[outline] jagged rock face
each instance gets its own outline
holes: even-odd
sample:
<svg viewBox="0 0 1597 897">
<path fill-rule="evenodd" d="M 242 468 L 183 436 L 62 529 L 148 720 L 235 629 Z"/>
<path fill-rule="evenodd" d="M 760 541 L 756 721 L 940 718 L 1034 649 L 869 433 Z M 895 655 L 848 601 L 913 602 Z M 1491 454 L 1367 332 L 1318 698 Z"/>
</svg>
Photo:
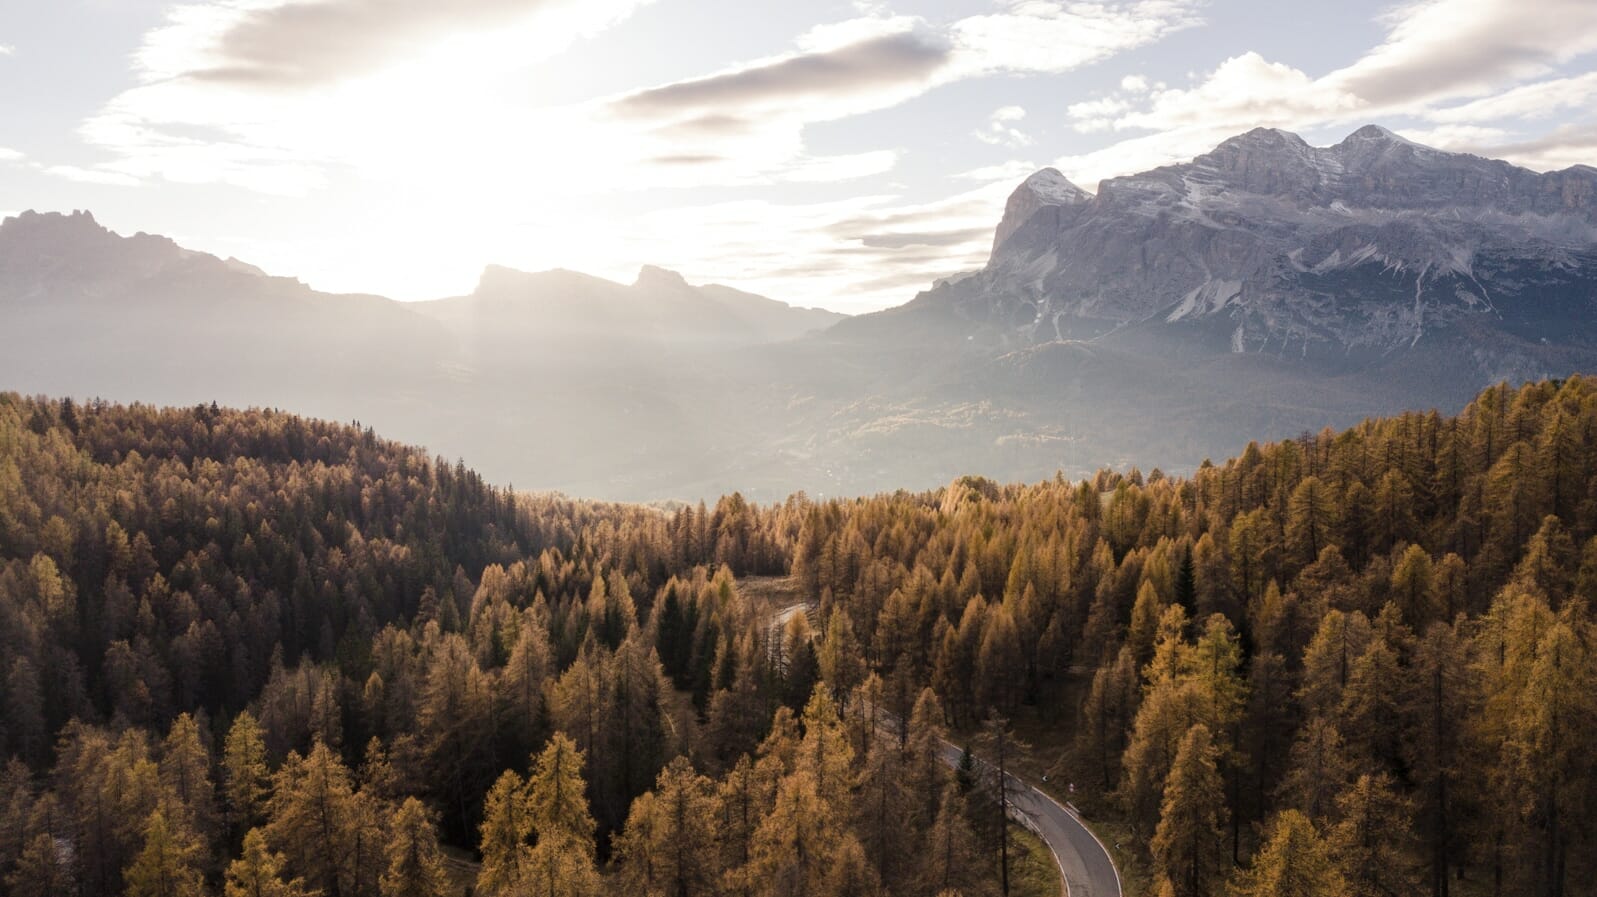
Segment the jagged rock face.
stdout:
<svg viewBox="0 0 1597 897">
<path fill-rule="evenodd" d="M 1043 209 L 1068 209 L 1091 202 L 1092 195 L 1073 184 L 1055 168 L 1044 168 L 1030 176 L 1008 198 L 1004 214 L 995 232 L 994 253 L 1023 225 Z"/>
<path fill-rule="evenodd" d="M 1099 336 L 1131 325 L 1184 322 L 1221 336 L 1231 350 L 1324 354 L 1366 350 L 1383 353 L 1483 320 L 1530 340 L 1597 340 L 1592 313 L 1597 295 L 1597 170 L 1582 166 L 1541 175 L 1503 162 L 1426 148 L 1370 125 L 1331 147 L 1317 148 L 1286 132 L 1262 128 L 1234 138 L 1191 162 L 1106 181 L 1092 197 L 1048 169 L 1027 180 L 1010 199 L 987 269 L 927 293 L 917 302 L 950 307 L 1008 344 Z"/>
</svg>

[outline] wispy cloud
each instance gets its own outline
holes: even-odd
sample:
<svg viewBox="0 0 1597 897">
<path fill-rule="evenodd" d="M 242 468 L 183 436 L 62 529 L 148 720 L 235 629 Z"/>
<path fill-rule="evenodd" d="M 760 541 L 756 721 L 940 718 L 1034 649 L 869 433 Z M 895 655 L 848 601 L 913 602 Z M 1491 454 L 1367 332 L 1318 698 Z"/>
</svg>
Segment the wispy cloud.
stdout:
<svg viewBox="0 0 1597 897">
<path fill-rule="evenodd" d="M 69 165 L 42 166 L 44 173 L 69 180 L 85 183 L 119 186 L 137 186 L 140 182 L 136 177 L 110 170 L 86 168 Z"/>
<path fill-rule="evenodd" d="M 1387 29 L 1383 40 L 1347 66 L 1319 77 L 1251 51 L 1229 58 L 1185 87 L 1150 86 L 1144 79 L 1125 79 L 1118 90 L 1068 107 L 1077 131 L 1134 134 L 1099 150 L 1065 157 L 1056 164 L 1081 184 L 1190 158 L 1235 133 L 1261 125 L 1297 129 L 1335 127 L 1362 120 L 1420 118 L 1438 125 L 1408 130 L 1445 148 L 1490 152 L 1524 164 L 1540 166 L 1574 157 L 1587 131 L 1569 128 L 1557 148 L 1510 141 L 1510 120 L 1589 108 L 1597 95 L 1597 76 L 1545 77 L 1558 65 L 1597 49 L 1597 5 L 1583 0 L 1553 0 L 1530 16 L 1517 0 L 1426 0 L 1397 8 L 1381 20 Z"/>
<path fill-rule="evenodd" d="M 980 141 L 994 145 L 1018 148 L 1028 146 L 1033 142 L 1032 138 L 1017 127 L 1017 123 L 1024 119 L 1026 112 L 1023 107 L 1012 105 L 998 108 L 990 115 L 986 126 L 972 133 Z"/>
<path fill-rule="evenodd" d="M 865 311 L 901 303 L 913 289 L 928 287 L 934 280 L 981 266 L 990 250 L 993 220 L 1012 184 L 994 180 L 952 196 L 927 202 L 912 202 L 890 195 L 868 195 L 835 202 L 800 204 L 747 201 L 665 210 L 641 217 L 623 238 L 651 245 L 654 258 L 672 258 L 704 280 L 726 281 L 798 304 L 821 304 L 847 311 Z"/>
<path fill-rule="evenodd" d="M 1461 104 L 1430 110 L 1424 116 L 1431 120 L 1448 123 L 1465 123 L 1524 118 L 1539 118 L 1558 113 L 1590 110 L 1597 106 L 1597 72 L 1589 72 L 1576 76 L 1550 79 L 1532 83 Z"/>
<path fill-rule="evenodd" d="M 1430 103 L 1495 92 L 1506 83 L 1546 74 L 1552 66 L 1597 49 L 1597 5 L 1585 0 L 1538 0 L 1533 10 L 1517 0 L 1427 0 L 1399 7 L 1384 18 L 1389 30 L 1384 40 L 1355 63 L 1329 76 L 1328 80 L 1373 105 L 1393 103 Z"/>
<path fill-rule="evenodd" d="M 820 117 L 832 117 L 867 108 L 879 108 L 903 94 L 919 93 L 937 70 L 946 65 L 951 50 L 918 33 L 908 31 L 877 36 L 823 51 L 798 53 L 725 72 L 647 89 L 618 98 L 612 107 L 623 116 L 707 116 L 718 110 L 736 109 L 743 114 L 759 110 L 777 110 L 801 104 Z"/>
<path fill-rule="evenodd" d="M 644 88 L 608 99 L 603 107 L 614 120 L 647 127 L 633 142 L 669 144 L 671 151 L 649 152 L 650 158 L 694 157 L 702 183 L 748 183 L 750 179 L 799 180 L 818 170 L 851 174 L 862 166 L 810 158 L 803 136 L 808 126 L 889 108 L 951 83 L 1003 74 L 1062 73 L 1152 42 L 1196 22 L 1197 0 L 1135 0 L 1131 2 L 1063 3 L 1040 0 L 1010 0 L 995 13 L 940 22 L 879 12 L 814 28 L 796 39 L 794 51 L 703 75 Z M 1008 105 L 996 111 L 974 135 L 985 142 L 1013 148 L 1028 145 L 1033 138 L 1017 126 L 1025 110 Z M 867 157 L 879 161 L 887 158 L 879 153 Z"/>
<path fill-rule="evenodd" d="M 0 44 L 0 56 L 10 56 L 15 54 L 15 47 L 8 44 Z"/>
<path fill-rule="evenodd" d="M 1578 165 L 1597 166 L 1597 122 L 1588 121 L 1561 125 L 1546 133 L 1527 139 L 1515 139 L 1492 129 L 1482 129 L 1483 133 L 1461 133 L 1453 137 L 1458 149 L 1509 158 L 1534 168 L 1545 170 L 1560 169 Z"/>
<path fill-rule="evenodd" d="M 954 21 L 949 31 L 957 50 L 956 66 L 964 75 L 1001 72 L 1024 73 L 1061 73 L 1107 59 L 1118 53 L 1144 46 L 1201 22 L 1198 0 L 1138 0 L 1134 2 L 1057 2 L 1053 0 L 1010 0 L 1001 12 Z"/>
<path fill-rule="evenodd" d="M 529 57 L 562 46 L 631 13 L 643 0 L 454 0 L 448 3 L 423 0 L 235 0 L 219 3 L 194 3 L 173 9 L 166 26 L 152 33 L 136 58 L 145 71 L 158 78 L 176 77 L 266 89 L 295 89 L 323 86 L 438 52 L 465 35 L 480 35 L 500 28 L 515 31 Z M 533 30 L 523 27 L 541 21 L 543 27 Z"/>
</svg>

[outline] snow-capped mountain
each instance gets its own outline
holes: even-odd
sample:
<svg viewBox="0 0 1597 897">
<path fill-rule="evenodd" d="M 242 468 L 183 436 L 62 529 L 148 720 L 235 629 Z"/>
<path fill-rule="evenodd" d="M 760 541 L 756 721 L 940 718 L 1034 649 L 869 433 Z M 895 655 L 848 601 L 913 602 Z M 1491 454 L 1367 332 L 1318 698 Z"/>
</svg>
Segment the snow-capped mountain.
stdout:
<svg viewBox="0 0 1597 897">
<path fill-rule="evenodd" d="M 1581 166 L 1542 175 L 1499 161 L 1423 147 L 1376 126 L 1366 126 L 1331 147 L 1313 147 L 1292 133 L 1261 128 L 1233 138 L 1191 162 L 1104 181 L 1092 196 L 1049 168 L 1032 175 L 1011 195 L 986 269 L 924 293 L 914 304 L 953 312 L 1006 345 L 1098 337 L 1139 325 L 1184 323 L 1194 339 L 1204 339 L 1237 353 L 1316 354 L 1393 350 L 1464 329 L 1538 341 L 1590 341 L 1597 290 L 1597 169 Z"/>
</svg>

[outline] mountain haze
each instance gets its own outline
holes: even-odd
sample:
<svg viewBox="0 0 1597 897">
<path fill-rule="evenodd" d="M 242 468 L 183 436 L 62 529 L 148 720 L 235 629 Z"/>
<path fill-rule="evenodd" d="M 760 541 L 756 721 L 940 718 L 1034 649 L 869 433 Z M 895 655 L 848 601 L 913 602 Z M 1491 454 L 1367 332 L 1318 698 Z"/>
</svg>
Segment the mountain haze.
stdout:
<svg viewBox="0 0 1597 897">
<path fill-rule="evenodd" d="M 1234 452 L 1245 438 L 1290 436 L 1413 407 L 1457 410 L 1483 385 L 1597 370 L 1597 168 L 1536 173 L 1499 161 L 1427 148 L 1371 125 L 1326 148 L 1264 128 L 1234 137 L 1190 162 L 1105 181 L 1091 194 L 1051 168 L 1032 174 L 1009 197 L 985 268 L 943 280 L 901 307 L 848 319 L 719 286 L 692 286 L 675 273 L 648 266 L 628 285 L 567 271 L 527 273 L 489 266 L 470 295 L 419 303 L 329 294 L 145 234 L 119 238 L 87 216 L 25 213 L 0 225 L 0 307 L 13 350 L 0 360 L 0 384 L 27 391 L 187 404 L 214 399 L 362 421 L 450 456 L 463 456 L 496 481 L 610 498 L 695 498 L 738 489 L 766 498 L 801 489 L 835 495 L 934 485 L 966 472 L 1029 479 L 1109 465 L 1191 465 Z"/>
<path fill-rule="evenodd" d="M 448 325 L 456 335 L 473 342 L 496 337 L 560 340 L 608 340 L 629 343 L 670 342 L 704 346 L 766 343 L 795 338 L 822 329 L 845 317 L 823 309 L 796 308 L 775 300 L 718 285 L 692 286 L 678 273 L 653 266 L 643 266 L 633 284 L 624 285 L 572 271 L 558 270 L 528 273 L 492 265 L 484 271 L 476 289 L 467 296 L 412 304 L 413 309 Z"/>
</svg>

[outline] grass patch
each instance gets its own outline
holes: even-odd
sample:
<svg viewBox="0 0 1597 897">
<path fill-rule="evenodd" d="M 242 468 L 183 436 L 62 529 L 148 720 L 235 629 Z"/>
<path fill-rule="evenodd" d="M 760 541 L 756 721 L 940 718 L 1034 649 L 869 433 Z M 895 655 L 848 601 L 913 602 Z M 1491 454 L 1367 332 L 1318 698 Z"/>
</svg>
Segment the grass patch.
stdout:
<svg viewBox="0 0 1597 897">
<path fill-rule="evenodd" d="M 461 895 L 470 893 L 476 882 L 477 877 L 482 865 L 477 862 L 472 852 L 449 846 L 442 846 L 445 873 L 450 883 L 452 894 Z"/>
<path fill-rule="evenodd" d="M 736 579 L 736 588 L 739 595 L 761 615 L 766 616 L 785 607 L 802 603 L 808 600 L 797 578 L 793 576 L 751 576 Z"/>
<path fill-rule="evenodd" d="M 1123 821 L 1106 819 L 1088 820 L 1083 817 L 1082 821 L 1108 850 L 1120 876 L 1123 897 L 1138 897 L 1152 892 L 1151 872 L 1140 853 L 1133 849 L 1130 828 Z"/>
<path fill-rule="evenodd" d="M 1060 870 L 1050 850 L 1040 838 L 1023 828 L 1017 826 L 1012 830 L 1011 877 L 1011 897 L 1061 897 L 1064 893 Z"/>
</svg>

